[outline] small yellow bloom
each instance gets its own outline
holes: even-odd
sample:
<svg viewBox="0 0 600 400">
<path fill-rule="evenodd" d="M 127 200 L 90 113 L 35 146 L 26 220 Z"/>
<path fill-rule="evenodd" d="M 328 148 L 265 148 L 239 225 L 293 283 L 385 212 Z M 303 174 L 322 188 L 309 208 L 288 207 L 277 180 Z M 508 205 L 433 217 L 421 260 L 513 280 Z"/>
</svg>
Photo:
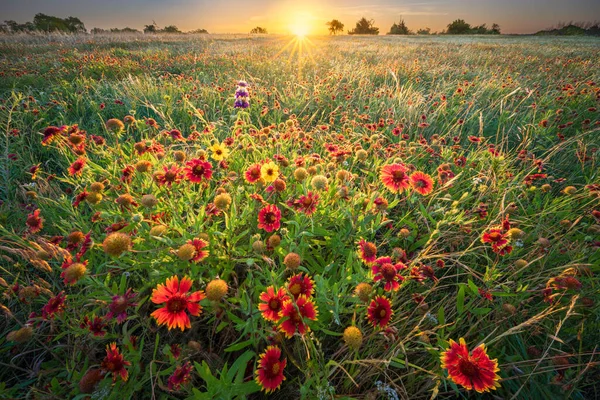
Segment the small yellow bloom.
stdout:
<svg viewBox="0 0 600 400">
<path fill-rule="evenodd" d="M 265 182 L 269 183 L 274 181 L 278 178 L 279 174 L 279 166 L 272 161 L 261 166 L 261 177 Z"/>
<path fill-rule="evenodd" d="M 228 157 L 229 153 L 229 151 L 226 147 L 221 144 L 217 143 L 215 143 L 209 148 L 212 152 L 212 158 L 217 161 L 220 161 Z"/>
</svg>

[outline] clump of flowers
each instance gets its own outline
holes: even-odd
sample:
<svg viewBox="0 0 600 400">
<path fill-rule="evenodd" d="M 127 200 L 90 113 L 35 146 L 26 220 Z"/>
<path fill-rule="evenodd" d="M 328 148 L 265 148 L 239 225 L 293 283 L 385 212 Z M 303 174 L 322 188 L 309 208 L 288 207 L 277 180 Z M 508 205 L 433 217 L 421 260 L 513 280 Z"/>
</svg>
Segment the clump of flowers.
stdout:
<svg viewBox="0 0 600 400">
<path fill-rule="evenodd" d="M 235 97 L 234 108 L 241 108 L 245 109 L 250 106 L 249 101 L 250 98 L 248 88 L 248 84 L 243 80 L 238 82 L 236 91 L 235 92 Z"/>
</svg>

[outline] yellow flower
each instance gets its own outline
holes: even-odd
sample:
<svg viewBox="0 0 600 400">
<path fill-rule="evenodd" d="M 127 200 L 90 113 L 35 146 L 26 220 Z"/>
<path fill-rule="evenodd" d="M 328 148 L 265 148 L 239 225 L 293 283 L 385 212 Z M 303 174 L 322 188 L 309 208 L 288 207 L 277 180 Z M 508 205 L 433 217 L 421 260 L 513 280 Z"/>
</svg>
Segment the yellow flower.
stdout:
<svg viewBox="0 0 600 400">
<path fill-rule="evenodd" d="M 220 161 L 226 158 L 229 154 L 229 150 L 224 146 L 218 143 L 214 143 L 210 148 L 212 152 L 212 158 L 217 161 Z"/>
<path fill-rule="evenodd" d="M 267 183 L 275 181 L 278 178 L 279 174 L 279 167 L 272 161 L 261 166 L 261 178 Z"/>
</svg>

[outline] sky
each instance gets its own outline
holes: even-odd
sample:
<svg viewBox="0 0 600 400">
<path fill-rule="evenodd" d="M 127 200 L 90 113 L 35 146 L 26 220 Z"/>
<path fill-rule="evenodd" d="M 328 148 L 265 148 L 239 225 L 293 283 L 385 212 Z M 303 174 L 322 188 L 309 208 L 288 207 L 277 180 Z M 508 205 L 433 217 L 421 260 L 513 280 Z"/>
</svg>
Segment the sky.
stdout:
<svg viewBox="0 0 600 400">
<path fill-rule="evenodd" d="M 503 33 L 531 33 L 555 26 L 560 22 L 600 20 L 600 0 L 368 0 L 364 1 L 350 0 L 163 0 L 0 0 L 0 20 L 14 20 L 20 23 L 32 20 L 35 14 L 39 12 L 60 17 L 74 16 L 81 19 L 88 30 L 94 27 L 104 28 L 125 27 L 140 29 L 154 21 L 161 27 L 175 24 L 182 32 L 202 28 L 212 33 L 246 33 L 255 26 L 265 27 L 271 33 L 288 34 L 300 30 L 308 30 L 308 34 L 327 34 L 326 22 L 335 18 L 345 24 L 345 31 L 353 28 L 357 20 L 363 16 L 374 21 L 382 34 L 388 31 L 391 25 L 403 18 L 409 29 L 414 31 L 428 26 L 433 32 L 442 30 L 455 19 L 462 18 L 472 25 L 487 24 L 488 28 L 494 23 L 499 24 Z"/>
</svg>

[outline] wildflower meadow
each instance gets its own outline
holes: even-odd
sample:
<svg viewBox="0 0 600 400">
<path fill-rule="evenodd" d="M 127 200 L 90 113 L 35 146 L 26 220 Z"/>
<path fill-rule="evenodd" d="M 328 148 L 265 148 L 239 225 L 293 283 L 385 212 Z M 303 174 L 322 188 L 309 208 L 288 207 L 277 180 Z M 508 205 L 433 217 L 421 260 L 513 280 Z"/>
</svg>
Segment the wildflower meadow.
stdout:
<svg viewBox="0 0 600 400">
<path fill-rule="evenodd" d="M 36 399 L 493 399 L 600 399 L 600 158 L 600 46 L 597 37 L 297 37 L 252 35 L 54 35 L 0 35 L 0 397 Z"/>
</svg>

